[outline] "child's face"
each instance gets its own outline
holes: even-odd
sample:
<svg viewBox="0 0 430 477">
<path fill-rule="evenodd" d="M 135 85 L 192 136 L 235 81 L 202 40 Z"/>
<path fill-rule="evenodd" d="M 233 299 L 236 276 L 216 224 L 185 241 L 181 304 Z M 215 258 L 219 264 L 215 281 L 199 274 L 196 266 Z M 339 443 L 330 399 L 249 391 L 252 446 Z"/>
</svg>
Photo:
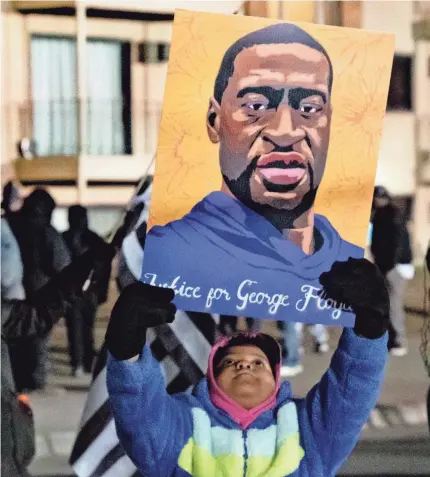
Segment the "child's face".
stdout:
<svg viewBox="0 0 430 477">
<path fill-rule="evenodd" d="M 217 369 L 218 371 L 216 381 L 219 387 L 232 399 L 244 408 L 249 410 L 259 405 L 267 399 L 274 391 L 276 384 L 268 359 L 264 352 L 260 348 L 253 346 L 234 346 L 229 349 L 227 354 L 221 361 Z"/>
</svg>

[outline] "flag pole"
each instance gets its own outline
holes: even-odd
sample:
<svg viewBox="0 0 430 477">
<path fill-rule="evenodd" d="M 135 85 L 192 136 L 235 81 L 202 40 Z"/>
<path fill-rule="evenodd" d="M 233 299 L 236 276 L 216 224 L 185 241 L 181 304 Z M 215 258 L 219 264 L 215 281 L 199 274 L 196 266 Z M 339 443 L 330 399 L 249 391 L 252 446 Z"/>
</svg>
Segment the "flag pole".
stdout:
<svg viewBox="0 0 430 477">
<path fill-rule="evenodd" d="M 122 225 L 123 225 L 128 213 L 129 213 L 133 206 L 135 200 L 142 186 L 147 178 L 152 167 L 155 161 L 155 153 L 148 166 L 140 180 L 131 198 L 124 209 L 120 217 L 111 232 L 107 240 L 107 244 L 114 245 L 116 240 L 115 240 Z M 94 267 L 90 272 L 82 288 L 82 292 L 86 292 L 89 288 L 94 275 Z"/>
<path fill-rule="evenodd" d="M 123 224 L 127 214 L 132 208 L 135 200 L 138 194 L 140 189 L 144 183 L 147 178 L 152 167 L 155 161 L 155 154 L 151 161 L 144 174 L 141 178 L 132 196 L 116 224 L 109 236 L 108 240 L 107 240 L 109 244 L 112 244 L 118 231 Z"/>
</svg>

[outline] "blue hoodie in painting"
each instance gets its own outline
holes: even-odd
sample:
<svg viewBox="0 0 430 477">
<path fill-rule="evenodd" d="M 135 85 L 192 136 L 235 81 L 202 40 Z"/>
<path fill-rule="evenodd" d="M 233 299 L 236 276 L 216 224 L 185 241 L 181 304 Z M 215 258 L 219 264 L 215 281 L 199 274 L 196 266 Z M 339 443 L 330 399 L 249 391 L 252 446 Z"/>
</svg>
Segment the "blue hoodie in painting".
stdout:
<svg viewBox="0 0 430 477">
<path fill-rule="evenodd" d="M 276 374 L 278 389 L 271 404 L 259 410 L 242 410 L 249 414 L 242 419 L 214 404 L 211 374 L 211 352 L 208 376 L 197 385 L 192 394 L 182 393 L 171 395 L 167 393 L 160 365 L 152 355 L 149 346 L 145 346 L 138 361 L 118 361 L 109 354 L 107 368 L 107 384 L 118 437 L 124 450 L 145 477 L 333 477 L 352 450 L 369 415 L 376 402 L 382 381 L 387 354 L 387 332 L 382 338 L 371 340 L 357 336 L 352 329 L 344 329 L 328 370 L 303 399 L 292 398 L 289 382 L 279 383 L 279 365 Z"/>
<path fill-rule="evenodd" d="M 365 250 L 342 239 L 327 219 L 320 215 L 315 215 L 314 225 L 322 238 L 322 246 L 312 255 L 306 255 L 297 245 L 283 237 L 280 231 L 267 220 L 237 200 L 221 192 L 213 192 L 193 207 L 189 214 L 164 226 L 153 227 L 147 235 L 141 281 L 157 286 L 166 286 L 174 289 L 176 294 L 174 302 L 178 309 L 189 311 L 198 311 L 230 315 L 348 326 L 353 326 L 355 315 L 342 304 L 323 299 L 317 294 L 320 290 L 319 277 L 321 273 L 329 270 L 335 261 L 346 261 L 349 257 L 362 258 Z"/>
</svg>

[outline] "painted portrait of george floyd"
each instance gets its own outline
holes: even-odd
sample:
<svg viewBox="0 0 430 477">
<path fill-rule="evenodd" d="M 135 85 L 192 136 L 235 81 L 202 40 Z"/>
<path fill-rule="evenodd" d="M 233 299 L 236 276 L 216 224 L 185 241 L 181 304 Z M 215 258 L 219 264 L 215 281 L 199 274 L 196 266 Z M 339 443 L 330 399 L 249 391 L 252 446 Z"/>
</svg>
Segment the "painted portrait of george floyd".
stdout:
<svg viewBox="0 0 430 477">
<path fill-rule="evenodd" d="M 227 315 L 350 326 L 354 323 L 354 315 L 347 305 L 326 300 L 318 280 L 321 273 L 329 270 L 334 262 L 363 257 L 371 204 L 378 151 L 394 49 L 394 37 L 388 34 L 309 24 L 280 23 L 273 20 L 182 11 L 176 11 L 159 138 L 149 223 L 141 281 L 152 285 L 174 288 L 177 309 Z"/>
</svg>

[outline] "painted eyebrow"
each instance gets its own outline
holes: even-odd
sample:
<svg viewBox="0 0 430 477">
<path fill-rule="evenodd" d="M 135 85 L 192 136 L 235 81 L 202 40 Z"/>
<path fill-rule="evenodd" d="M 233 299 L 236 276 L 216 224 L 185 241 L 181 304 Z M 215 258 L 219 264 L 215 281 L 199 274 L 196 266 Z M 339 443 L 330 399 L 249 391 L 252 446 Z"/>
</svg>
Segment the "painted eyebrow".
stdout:
<svg viewBox="0 0 430 477">
<path fill-rule="evenodd" d="M 241 98 L 250 93 L 259 94 L 263 95 L 270 99 L 271 97 L 280 95 L 282 93 L 283 96 L 284 89 L 276 89 L 272 87 L 268 86 L 252 86 L 250 87 L 246 87 L 240 90 L 237 94 L 237 98 Z"/>
<path fill-rule="evenodd" d="M 272 87 L 266 86 L 253 86 L 249 87 L 246 87 L 240 90 L 237 94 L 237 98 L 243 98 L 247 94 L 253 93 L 256 94 L 260 94 L 266 97 L 271 102 L 280 102 L 281 99 L 284 93 L 284 88 L 280 89 L 276 89 Z M 299 101 L 306 98 L 310 96 L 320 96 L 323 100 L 326 105 L 327 101 L 327 96 L 325 92 L 315 89 L 299 87 L 288 89 L 289 100 L 295 100 L 299 99 Z"/>
<path fill-rule="evenodd" d="M 289 102 L 295 101 L 299 102 L 304 99 L 311 96 L 320 96 L 323 100 L 324 104 L 328 103 L 327 102 L 327 96 L 324 92 L 319 90 L 300 87 L 295 88 L 288 89 L 288 96 Z"/>
</svg>

